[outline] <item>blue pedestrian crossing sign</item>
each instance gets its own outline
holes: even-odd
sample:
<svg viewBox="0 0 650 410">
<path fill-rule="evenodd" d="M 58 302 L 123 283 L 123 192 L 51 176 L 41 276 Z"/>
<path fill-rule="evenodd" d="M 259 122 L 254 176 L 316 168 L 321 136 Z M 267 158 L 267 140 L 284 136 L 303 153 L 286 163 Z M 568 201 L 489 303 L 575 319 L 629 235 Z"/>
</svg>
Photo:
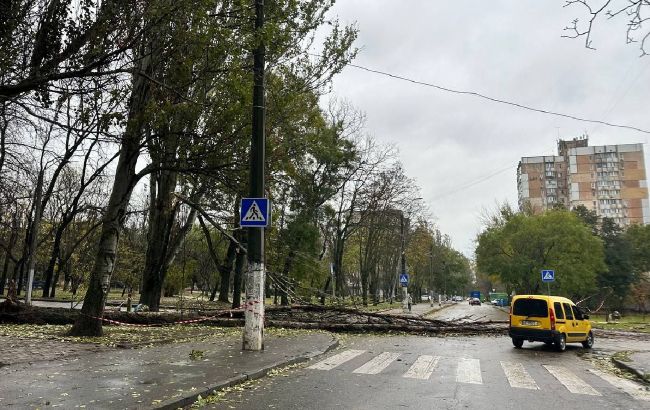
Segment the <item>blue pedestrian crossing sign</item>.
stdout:
<svg viewBox="0 0 650 410">
<path fill-rule="evenodd" d="M 402 287 L 408 287 L 409 275 L 405 273 L 401 273 L 403 274 L 400 274 L 399 280 Z"/>
<path fill-rule="evenodd" d="M 554 270 L 543 270 L 541 271 L 542 281 L 545 282 L 554 282 L 555 280 L 555 275 Z"/>
<path fill-rule="evenodd" d="M 240 212 L 240 227 L 266 227 L 270 225 L 270 203 L 268 198 L 242 198 Z"/>
</svg>

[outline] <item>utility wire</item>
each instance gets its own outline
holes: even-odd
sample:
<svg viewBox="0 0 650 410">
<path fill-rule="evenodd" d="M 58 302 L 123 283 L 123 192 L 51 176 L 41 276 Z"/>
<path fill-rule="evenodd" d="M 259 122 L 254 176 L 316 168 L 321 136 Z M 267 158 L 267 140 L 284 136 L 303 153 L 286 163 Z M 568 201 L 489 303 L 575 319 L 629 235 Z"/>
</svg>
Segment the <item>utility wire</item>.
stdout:
<svg viewBox="0 0 650 410">
<path fill-rule="evenodd" d="M 533 107 L 505 100 L 488 96 L 477 92 L 472 91 L 458 90 L 434 84 L 412 79 L 402 76 L 354 64 L 348 64 L 348 66 L 369 72 L 408 82 L 415 84 L 433 88 L 451 93 L 472 96 L 490 101 L 544 114 L 557 116 L 571 119 L 583 122 L 593 123 L 613 127 L 632 130 L 647 134 L 650 134 L 650 130 L 647 130 L 633 126 L 612 123 L 606 121 L 584 118 L 573 115 Z"/>
</svg>

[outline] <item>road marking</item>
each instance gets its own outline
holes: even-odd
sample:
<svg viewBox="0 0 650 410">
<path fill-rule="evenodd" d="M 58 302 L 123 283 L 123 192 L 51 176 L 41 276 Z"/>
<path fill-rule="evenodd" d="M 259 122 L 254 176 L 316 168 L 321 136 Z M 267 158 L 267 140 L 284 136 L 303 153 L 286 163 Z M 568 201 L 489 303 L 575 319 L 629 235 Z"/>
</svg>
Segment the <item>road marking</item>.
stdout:
<svg viewBox="0 0 650 410">
<path fill-rule="evenodd" d="M 645 387 L 631 380 L 626 379 L 615 376 L 601 371 L 596 369 L 588 369 L 588 371 L 598 376 L 612 385 L 628 394 L 637 400 L 650 401 L 650 392 L 645 391 Z"/>
<path fill-rule="evenodd" d="M 500 361 L 502 367 L 510 385 L 515 388 L 521 388 L 539 390 L 538 386 L 532 377 L 530 376 L 521 363 L 512 362 L 508 362 Z"/>
<path fill-rule="evenodd" d="M 323 360 L 313 365 L 307 368 L 313 369 L 322 370 L 330 370 L 360 355 L 366 351 L 364 350 L 347 350 Z"/>
<path fill-rule="evenodd" d="M 370 374 L 377 374 L 383 370 L 390 365 L 394 361 L 401 355 L 398 353 L 384 352 L 353 371 L 353 373 Z"/>
<path fill-rule="evenodd" d="M 417 379 L 428 380 L 437 365 L 440 358 L 439 356 L 422 355 L 418 357 L 416 361 L 402 377 L 409 378 L 413 378 Z"/>
<path fill-rule="evenodd" d="M 601 394 L 585 382 L 564 367 L 558 366 L 544 365 L 545 368 L 561 383 L 571 392 L 577 394 L 594 395 L 601 396 Z"/>
<path fill-rule="evenodd" d="M 480 366 L 480 361 L 477 359 L 464 358 L 460 358 L 458 363 L 456 381 L 461 383 L 482 384 L 482 380 Z"/>
</svg>

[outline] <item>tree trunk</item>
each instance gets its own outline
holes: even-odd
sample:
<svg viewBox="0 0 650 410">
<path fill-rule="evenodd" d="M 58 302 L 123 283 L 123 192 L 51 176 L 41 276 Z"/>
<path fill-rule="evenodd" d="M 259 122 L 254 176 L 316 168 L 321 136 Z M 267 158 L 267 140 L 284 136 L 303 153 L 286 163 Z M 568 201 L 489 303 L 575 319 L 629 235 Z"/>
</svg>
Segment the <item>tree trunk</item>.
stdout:
<svg viewBox="0 0 650 410">
<path fill-rule="evenodd" d="M 121 148 L 109 202 L 102 218 L 102 229 L 93 269 L 90 278 L 81 313 L 69 333 L 75 336 L 102 336 L 102 317 L 111 277 L 115 266 L 118 241 L 125 218 L 130 199 L 136 180 L 135 170 L 140 151 L 140 143 L 142 139 L 142 116 L 150 97 L 150 85 L 148 80 L 143 76 L 136 74 L 133 79 L 133 84 L 131 98 L 129 102 L 129 121 L 122 139 Z M 151 75 L 153 56 L 147 52 L 143 52 L 139 61 L 138 71 Z"/>
<path fill-rule="evenodd" d="M 235 266 L 233 282 L 233 298 L 232 307 L 233 309 L 241 307 L 241 301 L 242 281 L 243 271 L 246 260 L 246 255 L 241 249 L 237 249 L 237 252 Z M 245 236 L 242 230 L 237 231 L 236 238 L 241 244 Z"/>
<path fill-rule="evenodd" d="M 45 283 L 44 283 L 42 296 L 47 298 L 50 293 L 50 286 L 52 286 L 53 281 L 54 277 L 54 273 L 56 262 L 59 258 L 61 250 L 61 242 L 63 234 L 66 225 L 63 221 L 61 225 L 56 231 L 54 241 L 50 258 L 45 274 Z"/>
<path fill-rule="evenodd" d="M 148 243 L 143 272 L 143 278 L 142 291 L 140 297 L 140 303 L 148 306 L 150 311 L 158 311 L 165 273 L 165 258 L 168 252 L 177 209 L 173 203 L 173 193 L 176 187 L 177 177 L 176 171 L 161 171 L 151 175 L 150 182 L 150 193 L 149 228 L 147 238 Z"/>
<path fill-rule="evenodd" d="M 218 300 L 222 302 L 228 303 L 229 301 L 228 297 L 229 293 L 230 283 L 231 274 L 233 269 L 233 262 L 234 264 L 238 253 L 238 249 L 237 245 L 234 241 L 230 241 L 225 260 L 223 264 L 219 266 L 220 280 L 219 296 Z"/>
<path fill-rule="evenodd" d="M 0 280 L 0 295 L 3 294 L 7 278 L 9 267 L 9 263 L 13 258 L 12 251 L 18 238 L 18 212 L 16 211 L 12 218 L 12 224 L 10 236 L 8 246 L 6 250 L 4 263 L 3 264 L 2 278 Z"/>
<path fill-rule="evenodd" d="M 288 306 L 289 304 L 288 292 L 290 288 L 289 273 L 295 257 L 296 253 L 294 250 L 290 250 L 288 255 L 287 255 L 281 276 L 279 280 L 281 300 L 281 306 Z"/>
<path fill-rule="evenodd" d="M 54 298 L 56 293 L 56 288 L 60 277 L 61 267 L 61 259 L 59 255 L 59 260 L 58 258 L 59 263 L 56 268 L 56 272 L 55 272 L 50 290 L 49 298 Z"/>
<path fill-rule="evenodd" d="M 345 282 L 344 277 L 342 269 L 343 259 L 343 252 L 344 240 L 341 238 L 337 238 L 335 246 L 334 267 L 335 278 L 336 294 L 340 297 L 344 297 L 345 293 L 344 294 Z"/>
</svg>

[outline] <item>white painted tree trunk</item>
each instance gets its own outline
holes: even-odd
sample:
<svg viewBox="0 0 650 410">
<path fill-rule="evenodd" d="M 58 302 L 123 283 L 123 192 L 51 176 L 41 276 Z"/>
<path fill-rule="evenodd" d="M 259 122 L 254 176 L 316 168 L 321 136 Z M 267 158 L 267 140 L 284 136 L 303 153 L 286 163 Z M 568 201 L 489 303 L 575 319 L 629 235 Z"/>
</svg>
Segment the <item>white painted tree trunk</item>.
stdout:
<svg viewBox="0 0 650 410">
<path fill-rule="evenodd" d="M 246 301 L 244 306 L 245 312 L 245 323 L 243 335 L 243 350 L 259 351 L 264 349 L 263 339 L 264 329 L 264 292 L 265 270 L 264 263 L 249 262 L 246 280 Z"/>
</svg>

